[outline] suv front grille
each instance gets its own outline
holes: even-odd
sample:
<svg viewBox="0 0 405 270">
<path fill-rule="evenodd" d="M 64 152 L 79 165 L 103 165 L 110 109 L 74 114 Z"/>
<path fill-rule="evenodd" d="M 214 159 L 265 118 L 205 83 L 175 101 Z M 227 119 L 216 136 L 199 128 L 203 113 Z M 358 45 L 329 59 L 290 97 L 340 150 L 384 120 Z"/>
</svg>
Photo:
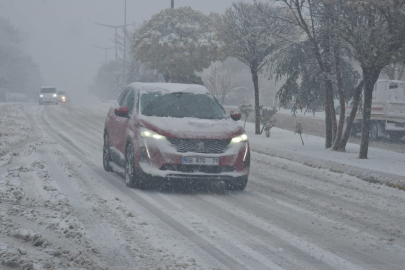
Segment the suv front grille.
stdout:
<svg viewBox="0 0 405 270">
<path fill-rule="evenodd" d="M 166 164 L 161 167 L 161 170 L 167 171 L 173 171 L 187 173 L 193 173 L 197 172 L 202 173 L 208 173 L 217 174 L 227 172 L 232 172 L 236 169 L 232 166 L 209 166 L 189 165 L 176 165 Z"/>
<path fill-rule="evenodd" d="M 224 153 L 228 147 L 230 143 L 229 139 L 224 140 L 208 139 L 185 139 L 171 138 L 167 138 L 171 144 L 175 147 L 177 151 L 183 153 L 187 152 L 204 153 Z"/>
</svg>

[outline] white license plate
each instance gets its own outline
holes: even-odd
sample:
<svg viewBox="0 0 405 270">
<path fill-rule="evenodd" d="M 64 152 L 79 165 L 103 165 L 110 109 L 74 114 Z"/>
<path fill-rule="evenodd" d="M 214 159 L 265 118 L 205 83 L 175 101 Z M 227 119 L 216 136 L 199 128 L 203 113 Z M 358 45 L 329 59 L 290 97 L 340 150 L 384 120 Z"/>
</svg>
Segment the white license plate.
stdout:
<svg viewBox="0 0 405 270">
<path fill-rule="evenodd" d="M 186 165 L 204 165 L 208 166 L 213 165 L 219 165 L 219 158 L 201 157 L 183 157 L 183 164 Z"/>
</svg>

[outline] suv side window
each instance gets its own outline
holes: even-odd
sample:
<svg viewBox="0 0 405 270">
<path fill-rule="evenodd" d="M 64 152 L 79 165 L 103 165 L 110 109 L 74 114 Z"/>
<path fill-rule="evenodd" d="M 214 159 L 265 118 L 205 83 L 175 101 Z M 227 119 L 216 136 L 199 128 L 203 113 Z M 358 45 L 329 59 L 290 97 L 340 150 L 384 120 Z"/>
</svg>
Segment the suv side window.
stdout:
<svg viewBox="0 0 405 270">
<path fill-rule="evenodd" d="M 125 105 L 124 106 L 128 107 L 129 111 L 129 114 L 132 114 L 134 112 L 135 102 L 135 92 L 132 90 L 130 90 L 126 97 L 125 101 Z"/>
<path fill-rule="evenodd" d="M 124 102 L 127 94 L 129 90 L 127 87 L 126 89 L 124 89 L 118 99 L 118 103 L 120 107 L 124 106 Z"/>
</svg>

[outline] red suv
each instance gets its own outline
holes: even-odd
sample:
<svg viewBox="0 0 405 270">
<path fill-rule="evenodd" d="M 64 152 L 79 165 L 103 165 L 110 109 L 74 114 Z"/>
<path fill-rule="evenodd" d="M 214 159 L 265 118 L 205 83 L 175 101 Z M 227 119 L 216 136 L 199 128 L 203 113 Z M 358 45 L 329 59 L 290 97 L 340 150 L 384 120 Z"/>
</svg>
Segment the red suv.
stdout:
<svg viewBox="0 0 405 270">
<path fill-rule="evenodd" d="M 110 108 L 105 121 L 103 156 L 104 170 L 120 172 L 125 175 L 127 187 L 142 187 L 146 183 L 161 179 L 175 181 L 183 179 L 191 181 L 224 181 L 228 189 L 243 190 L 247 185 L 250 163 L 250 152 L 248 138 L 243 129 L 236 121 L 240 119 L 242 115 L 232 112 L 229 117 L 219 102 L 205 87 L 198 85 L 151 83 L 133 83 L 126 87 L 121 94 L 116 104 Z"/>
</svg>

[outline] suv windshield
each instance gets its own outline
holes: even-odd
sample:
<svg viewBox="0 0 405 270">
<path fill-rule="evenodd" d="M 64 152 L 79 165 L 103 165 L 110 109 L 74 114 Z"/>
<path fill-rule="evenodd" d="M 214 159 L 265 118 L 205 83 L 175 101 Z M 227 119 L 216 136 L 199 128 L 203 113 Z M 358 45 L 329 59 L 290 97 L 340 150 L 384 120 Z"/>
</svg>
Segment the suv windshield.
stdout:
<svg viewBox="0 0 405 270">
<path fill-rule="evenodd" d="M 41 88 L 41 91 L 39 92 L 47 94 L 48 93 L 56 93 L 56 88 Z"/>
<path fill-rule="evenodd" d="M 146 116 L 171 117 L 180 118 L 187 117 L 205 119 L 222 119 L 226 117 L 225 111 L 216 99 L 211 95 L 203 94 L 181 93 L 174 93 L 162 95 L 162 94 L 153 93 L 153 97 L 152 99 L 150 93 L 146 93 L 147 97 L 145 100 L 150 99 L 146 106 L 142 106 L 142 114 Z M 144 100 L 141 97 L 141 102 Z"/>
</svg>

